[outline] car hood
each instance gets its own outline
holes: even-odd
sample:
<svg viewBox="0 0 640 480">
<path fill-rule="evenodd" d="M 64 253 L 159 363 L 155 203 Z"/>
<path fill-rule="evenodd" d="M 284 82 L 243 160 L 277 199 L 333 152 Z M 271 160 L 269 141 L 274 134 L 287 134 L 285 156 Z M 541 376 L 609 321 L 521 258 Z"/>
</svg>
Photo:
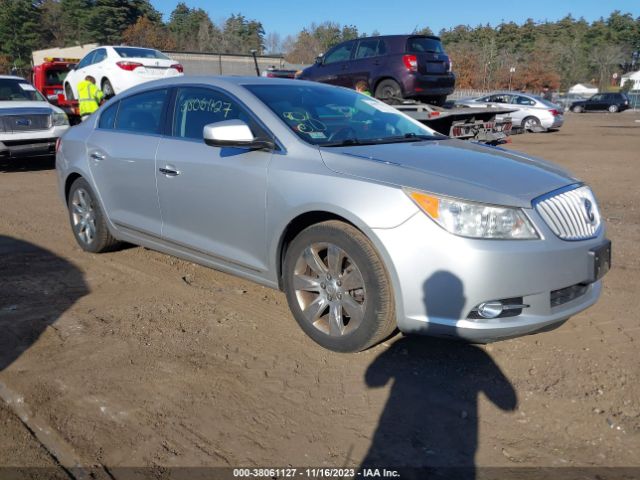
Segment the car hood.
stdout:
<svg viewBox="0 0 640 480">
<path fill-rule="evenodd" d="M 41 113 L 50 113 L 51 111 L 62 112 L 61 109 L 45 101 L 0 101 L 0 114 L 11 114 L 22 113 L 23 110 L 37 110 Z M 47 109 L 47 112 L 43 111 Z"/>
<path fill-rule="evenodd" d="M 326 166 L 334 172 L 453 197 L 491 204 L 529 208 L 533 198 L 579 181 L 565 170 L 544 160 L 533 158 L 520 153 L 458 140 L 444 139 L 410 143 L 400 143 L 365 146 L 331 147 L 320 148 L 321 155 Z"/>
</svg>

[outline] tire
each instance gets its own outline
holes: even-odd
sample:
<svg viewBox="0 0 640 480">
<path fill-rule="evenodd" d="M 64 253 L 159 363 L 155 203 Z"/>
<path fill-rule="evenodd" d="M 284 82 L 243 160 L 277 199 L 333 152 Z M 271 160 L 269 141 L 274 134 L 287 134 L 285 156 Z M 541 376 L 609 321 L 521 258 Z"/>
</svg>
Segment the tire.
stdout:
<svg viewBox="0 0 640 480">
<path fill-rule="evenodd" d="M 66 82 L 65 87 L 65 96 L 67 100 L 74 100 L 74 96 L 73 91 L 70 84 Z"/>
<path fill-rule="evenodd" d="M 530 131 L 534 128 L 536 128 L 541 126 L 541 122 L 540 121 L 537 117 L 533 116 L 528 116 L 523 119 L 521 124 L 524 131 Z"/>
<path fill-rule="evenodd" d="M 375 98 L 392 103 L 392 102 L 397 101 L 402 99 L 402 91 L 399 84 L 395 80 L 391 79 L 385 79 L 380 82 L 377 86 L 375 90 Z"/>
<path fill-rule="evenodd" d="M 617 105 L 611 105 L 608 107 L 608 111 L 611 113 L 616 113 L 620 110 L 619 109 Z"/>
<path fill-rule="evenodd" d="M 81 248 L 85 251 L 96 253 L 101 253 L 114 249 L 120 242 L 111 235 L 108 229 L 103 211 L 94 193 L 86 180 L 82 178 L 78 178 L 72 185 L 69 191 L 67 202 L 71 227 L 75 238 Z"/>
<path fill-rule="evenodd" d="M 363 350 L 381 341 L 390 335 L 396 328 L 394 303 L 391 285 L 385 268 L 373 246 L 363 233 L 352 226 L 339 221 L 327 221 L 307 227 L 293 240 L 286 251 L 283 268 L 283 286 L 292 314 L 304 332 L 317 343 L 327 349 L 339 352 L 355 352 Z M 330 258 L 339 260 L 334 265 Z"/>
<path fill-rule="evenodd" d="M 575 106 L 572 108 L 572 112 L 577 113 L 581 113 L 583 112 L 583 108 L 580 106 Z"/>
<path fill-rule="evenodd" d="M 102 87 L 101 89 L 104 95 L 105 99 L 108 99 L 116 95 L 115 94 L 115 93 L 112 85 L 108 78 L 104 78 L 102 81 Z"/>
</svg>

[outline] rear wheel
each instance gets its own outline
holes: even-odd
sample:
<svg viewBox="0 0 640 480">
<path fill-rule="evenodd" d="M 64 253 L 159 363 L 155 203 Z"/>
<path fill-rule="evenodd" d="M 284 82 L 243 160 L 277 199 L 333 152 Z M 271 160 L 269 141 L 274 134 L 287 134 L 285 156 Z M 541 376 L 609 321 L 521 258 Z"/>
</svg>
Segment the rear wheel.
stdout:
<svg viewBox="0 0 640 480">
<path fill-rule="evenodd" d="M 580 106 L 574 106 L 572 109 L 573 112 L 576 113 L 581 113 L 583 112 L 583 108 Z"/>
<path fill-rule="evenodd" d="M 375 97 L 379 99 L 391 103 L 403 100 L 402 99 L 402 92 L 399 84 L 395 80 L 391 79 L 385 79 L 380 82 L 376 88 L 375 93 Z"/>
<path fill-rule="evenodd" d="M 522 128 L 526 131 L 536 131 L 541 125 L 540 121 L 537 117 L 531 116 L 530 116 L 523 119 L 522 124 Z"/>
<path fill-rule="evenodd" d="M 110 82 L 106 77 L 102 82 L 102 91 L 106 99 L 110 98 L 116 95 L 115 94 L 115 93 L 111 83 Z"/>
<path fill-rule="evenodd" d="M 71 186 L 68 197 L 68 206 L 70 221 L 75 238 L 81 248 L 86 251 L 94 253 L 101 253 L 112 249 L 120 243 L 110 234 L 107 227 L 105 217 L 94 193 L 86 180 L 82 178 L 78 178 Z"/>
<path fill-rule="evenodd" d="M 291 311 L 300 326 L 315 342 L 328 349 L 341 352 L 354 352 L 363 350 L 384 339 L 394 331 L 396 327 L 392 291 L 385 268 L 371 243 L 364 234 L 352 226 L 339 221 L 328 221 L 308 227 L 293 240 L 286 252 L 283 268 L 284 288 Z"/>
<path fill-rule="evenodd" d="M 74 96 L 73 91 L 70 84 L 66 82 L 65 87 L 65 96 L 67 100 L 74 100 Z"/>
<path fill-rule="evenodd" d="M 611 113 L 615 113 L 619 110 L 617 105 L 610 105 L 608 109 L 609 112 Z"/>
</svg>

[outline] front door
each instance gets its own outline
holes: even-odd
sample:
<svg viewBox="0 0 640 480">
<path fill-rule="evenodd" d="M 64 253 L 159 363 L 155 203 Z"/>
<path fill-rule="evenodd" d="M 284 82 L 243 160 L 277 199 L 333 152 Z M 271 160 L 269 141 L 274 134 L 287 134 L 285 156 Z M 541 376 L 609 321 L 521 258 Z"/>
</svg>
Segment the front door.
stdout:
<svg viewBox="0 0 640 480">
<path fill-rule="evenodd" d="M 220 90 L 199 86 L 177 88 L 173 118 L 172 137 L 161 138 L 156 159 L 156 174 L 160 206 L 163 219 L 162 237 L 167 241 L 212 256 L 229 263 L 256 271 L 266 270 L 267 253 L 265 223 L 267 168 L 273 153 L 239 148 L 220 148 L 206 145 L 203 140 L 203 129 L 205 125 L 225 120 L 238 119 L 245 121 L 257 137 L 266 135 L 239 102 Z"/>
<path fill-rule="evenodd" d="M 595 111 L 598 110 L 605 110 L 607 107 L 605 101 L 605 94 L 596 94 L 587 101 L 585 105 L 585 110 Z"/>
<path fill-rule="evenodd" d="M 318 70 L 319 74 L 318 81 L 335 85 L 344 86 L 351 86 L 350 77 L 350 58 L 355 42 L 352 41 L 339 45 L 325 55 L 322 62 Z"/>
<path fill-rule="evenodd" d="M 102 203 L 109 217 L 117 226 L 160 237 L 161 229 L 161 219 L 157 195 L 155 171 L 155 156 L 159 141 L 165 103 L 169 95 L 167 89 L 159 89 L 128 97 L 113 105 L 102 113 L 97 129 L 91 134 L 87 142 L 87 152 L 90 168 Z"/>
</svg>

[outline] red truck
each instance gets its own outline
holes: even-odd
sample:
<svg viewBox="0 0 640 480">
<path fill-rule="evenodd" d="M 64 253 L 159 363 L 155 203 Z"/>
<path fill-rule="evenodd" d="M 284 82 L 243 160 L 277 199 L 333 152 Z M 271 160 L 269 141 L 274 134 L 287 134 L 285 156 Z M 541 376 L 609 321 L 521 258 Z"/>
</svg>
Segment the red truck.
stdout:
<svg viewBox="0 0 640 480">
<path fill-rule="evenodd" d="M 32 76 L 32 83 L 36 89 L 42 93 L 48 101 L 64 110 L 67 114 L 72 125 L 79 123 L 80 119 L 78 108 L 78 102 L 75 100 L 67 100 L 64 94 L 63 85 L 63 81 L 67 74 L 79 61 L 79 59 L 71 58 L 55 58 L 47 57 L 42 64 L 34 66 Z"/>
</svg>

